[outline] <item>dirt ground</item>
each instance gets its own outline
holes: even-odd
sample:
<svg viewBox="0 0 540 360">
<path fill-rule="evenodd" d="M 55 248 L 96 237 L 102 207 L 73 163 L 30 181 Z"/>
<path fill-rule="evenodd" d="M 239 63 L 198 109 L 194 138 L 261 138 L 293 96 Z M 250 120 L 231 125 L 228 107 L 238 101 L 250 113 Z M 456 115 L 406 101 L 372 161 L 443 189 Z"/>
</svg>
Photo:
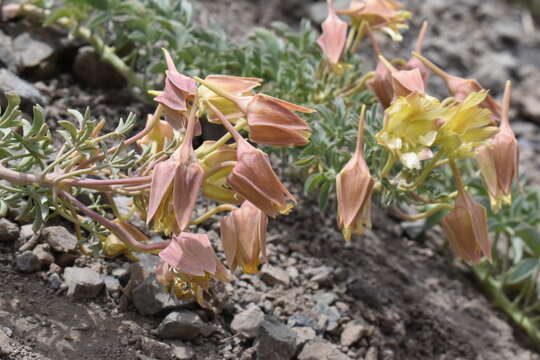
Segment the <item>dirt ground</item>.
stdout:
<svg viewBox="0 0 540 360">
<path fill-rule="evenodd" d="M 287 281 L 275 283 L 264 281 L 257 275 L 239 275 L 235 281 L 217 289 L 221 312 L 216 315 L 198 307 L 192 309 L 205 321 L 201 336 L 181 344 L 193 351 L 195 359 L 256 359 L 256 342 L 235 335 L 230 325 L 234 316 L 255 305 L 267 315 L 272 315 L 290 327 L 311 327 L 318 338 L 326 340 L 351 359 L 380 360 L 538 360 L 540 356 L 530 345 L 524 335 L 512 326 L 504 315 L 493 309 L 478 287 L 469 269 L 456 261 L 450 253 L 440 232 L 436 229 L 418 237 L 410 235 L 415 224 L 398 222 L 380 209 L 375 210 L 373 230 L 347 244 L 336 229 L 335 213 L 320 213 L 316 204 L 301 194 L 301 184 L 287 184 L 301 201 L 292 215 L 269 222 L 269 242 L 270 266 L 285 270 Z M 46 359 L 50 360 L 175 359 L 171 351 L 178 342 L 156 338 L 154 331 L 167 312 L 151 316 L 141 316 L 131 304 L 126 306 L 117 298 L 105 292 L 92 301 L 78 302 L 65 295 L 65 289 L 52 290 L 46 270 L 27 275 L 16 271 L 14 264 L 16 244 L 0 243 L 0 327 L 9 337 L 0 340 L 0 349 L 11 348 L 11 353 L 0 357 L 7 360 Z M 50 122 L 62 116 L 68 108 L 82 109 L 90 104 L 96 117 L 125 117 L 131 110 L 143 119 L 148 109 L 138 103 L 124 91 L 106 91 L 83 88 L 68 73 L 37 85 L 51 100 L 47 112 Z M 240 38 L 244 28 L 278 19 L 292 22 L 300 12 L 300 2 L 258 1 L 205 1 L 199 2 L 203 9 L 200 20 L 203 24 L 217 14 L 228 29 Z M 530 179 L 540 179 L 537 175 L 540 132 L 532 122 L 518 121 L 516 127 L 524 146 L 524 167 L 531 170 Z M 99 269 L 105 274 L 129 261 L 122 258 L 112 262 L 81 257 L 80 263 Z M 353 322 L 363 325 L 366 333 L 352 345 L 344 344 L 341 337 L 344 329 Z M 220 251 L 216 223 L 206 225 L 211 240 Z M 234 22 L 238 13 L 242 13 L 246 23 Z M 421 12 L 422 6 L 414 2 Z"/>
</svg>

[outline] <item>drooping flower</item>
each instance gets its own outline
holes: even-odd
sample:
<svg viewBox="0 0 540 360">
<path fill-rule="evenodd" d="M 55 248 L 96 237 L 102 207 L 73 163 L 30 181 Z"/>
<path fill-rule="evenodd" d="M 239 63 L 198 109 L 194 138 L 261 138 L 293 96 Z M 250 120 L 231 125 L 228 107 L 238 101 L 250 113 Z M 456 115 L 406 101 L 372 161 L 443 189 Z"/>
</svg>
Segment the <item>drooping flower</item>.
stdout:
<svg viewBox="0 0 540 360">
<path fill-rule="evenodd" d="M 102 243 L 103 250 L 106 255 L 110 257 L 115 257 L 120 255 L 124 255 L 129 258 L 133 260 L 134 258 L 136 261 L 136 257 L 131 254 L 131 250 L 127 244 L 128 242 L 119 238 L 119 235 L 112 233 L 106 237 Z M 149 241 L 148 237 L 139 230 L 134 226 L 127 222 L 117 219 L 113 220 L 113 222 L 120 226 L 128 233 L 138 242 L 142 242 L 143 243 Z"/>
<path fill-rule="evenodd" d="M 332 0 L 327 0 L 328 4 L 328 15 L 322 26 L 323 31 L 317 42 L 325 54 L 328 61 L 331 65 L 337 65 L 343 53 L 347 39 L 347 23 L 340 19 L 337 15 L 332 3 Z"/>
<path fill-rule="evenodd" d="M 387 109 L 391 104 L 394 97 L 392 82 L 391 72 L 383 61 L 382 54 L 378 43 L 372 31 L 368 27 L 367 33 L 371 40 L 373 48 L 378 60 L 375 72 L 374 73 L 374 77 L 367 82 L 367 86 L 372 90 L 383 109 Z"/>
<path fill-rule="evenodd" d="M 461 102 L 465 100 L 471 93 L 484 91 L 484 89 L 478 81 L 474 79 L 467 79 L 454 76 L 447 73 L 417 52 L 413 52 L 414 57 L 418 59 L 434 73 L 444 80 L 449 90 L 456 99 Z M 482 107 L 490 110 L 494 119 L 498 120 L 500 116 L 501 107 L 490 95 L 487 94 L 481 104 Z"/>
<path fill-rule="evenodd" d="M 497 133 L 498 129 L 492 125 L 491 112 L 487 109 L 480 107 L 487 95 L 487 90 L 477 92 L 471 92 L 460 104 L 459 102 L 449 107 L 449 111 L 445 115 L 441 117 L 444 122 L 441 127 L 435 144 L 440 145 L 445 152 L 447 156 L 455 158 L 464 157 L 468 157 L 477 147 L 485 144 L 487 140 Z"/>
<path fill-rule="evenodd" d="M 379 29 L 389 35 L 395 41 L 402 41 L 402 36 L 400 31 L 409 28 L 405 22 L 411 17 L 411 13 L 407 11 L 398 9 L 404 7 L 400 3 L 389 0 L 352 0 L 348 10 L 339 11 L 337 13 L 349 16 L 354 26 L 362 26 L 363 22 L 370 28 L 375 30 Z"/>
<path fill-rule="evenodd" d="M 509 110 L 511 83 L 507 82 L 504 96 L 501 121 L 499 131 L 493 138 L 491 144 L 479 147 L 476 152 L 476 156 L 479 167 L 490 197 L 492 210 L 496 213 L 500 210 L 502 203 L 511 204 L 512 199 L 511 195 L 512 187 L 512 183 L 518 172 L 519 152 L 518 143 L 509 123 Z"/>
<path fill-rule="evenodd" d="M 157 278 L 170 291 L 171 289 L 178 298 L 195 297 L 199 303 L 204 306 L 206 305 L 203 296 L 203 291 L 208 290 L 211 278 L 226 282 L 231 280 L 229 273 L 219 260 L 216 255 L 212 247 L 206 234 L 194 234 L 185 232 L 173 237 L 169 245 L 158 254 L 167 266 L 161 264 L 157 271 Z"/>
<path fill-rule="evenodd" d="M 153 99 L 164 107 L 164 113 L 166 121 L 176 130 L 186 129 L 187 125 L 188 102 L 192 102 L 197 92 L 196 82 L 191 78 L 183 75 L 178 72 L 168 51 L 163 49 L 165 56 L 168 70 L 166 72 L 164 91 Z M 196 121 L 194 134 L 198 136 L 201 132 L 200 122 Z"/>
<path fill-rule="evenodd" d="M 356 149 L 353 156 L 337 176 L 336 181 L 336 188 L 338 204 L 338 225 L 342 232 L 346 241 L 350 241 L 352 233 L 360 235 L 364 234 L 364 226 L 371 227 L 371 198 L 374 182 L 367 165 L 363 156 L 363 136 L 365 120 L 365 106 L 363 106 L 360 117 Z"/>
<path fill-rule="evenodd" d="M 240 208 L 232 211 L 229 215 L 224 217 L 220 223 L 221 238 L 229 267 L 233 272 L 239 265 L 245 273 L 250 274 L 258 273 L 261 260 L 267 261 L 266 250 L 266 230 L 268 222 L 267 216 L 258 208 L 248 201 L 245 201 Z"/>
<path fill-rule="evenodd" d="M 454 209 L 444 216 L 441 223 L 443 229 L 455 254 L 470 264 L 474 264 L 479 262 L 483 253 L 491 262 L 491 246 L 488 233 L 487 211 L 483 206 L 476 202 L 466 190 L 460 189 L 457 197 L 455 201 Z"/>
<path fill-rule="evenodd" d="M 222 120 L 223 124 L 233 136 L 237 145 L 237 161 L 227 179 L 229 185 L 237 192 L 247 200 L 251 202 L 269 216 L 274 217 L 279 214 L 284 214 L 289 212 L 296 201 L 293 196 L 280 181 L 272 168 L 268 157 L 265 153 L 249 144 L 231 125 L 219 111 L 211 103 L 207 103 L 214 113 Z"/>
<path fill-rule="evenodd" d="M 258 94 L 251 96 L 237 96 L 228 92 L 206 80 L 197 79 L 201 84 L 210 89 L 215 93 L 235 103 L 245 116 L 248 122 L 249 138 L 251 141 L 266 145 L 279 146 L 302 146 L 308 143 L 311 131 L 305 120 L 294 113 L 294 111 L 305 113 L 310 113 L 315 111 L 280 99 L 263 94 Z M 224 115 L 215 105 L 208 101 L 205 102 L 212 105 L 211 109 L 215 108 L 223 115 Z"/>
<path fill-rule="evenodd" d="M 177 234 L 185 230 L 188 225 L 204 176 L 204 170 L 193 155 L 192 138 L 196 120 L 195 113 L 195 107 L 193 107 L 188 122 L 188 127 L 182 144 L 169 159 L 157 164 L 153 171 L 147 217 L 147 223 L 153 222 L 155 231 L 161 231 L 167 234 Z"/>
<path fill-rule="evenodd" d="M 222 75 L 210 75 L 205 78 L 205 81 L 227 93 L 236 96 L 247 96 L 254 95 L 252 90 L 260 85 L 263 79 Z M 201 108 L 207 110 L 204 104 L 206 100 L 214 105 L 229 121 L 234 122 L 240 118 L 244 117 L 244 115 L 236 103 L 227 98 L 217 94 L 208 87 L 201 85 L 198 89 L 199 98 L 201 103 Z M 208 111 L 208 121 L 217 124 L 221 124 L 221 122 L 213 112 Z"/>
</svg>

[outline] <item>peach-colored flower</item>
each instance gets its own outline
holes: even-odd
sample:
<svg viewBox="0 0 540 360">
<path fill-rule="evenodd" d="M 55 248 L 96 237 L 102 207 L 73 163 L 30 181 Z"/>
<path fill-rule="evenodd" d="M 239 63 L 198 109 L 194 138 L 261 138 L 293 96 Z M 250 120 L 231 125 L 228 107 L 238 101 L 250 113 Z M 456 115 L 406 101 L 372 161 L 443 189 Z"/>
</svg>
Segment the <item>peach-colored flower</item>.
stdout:
<svg viewBox="0 0 540 360">
<path fill-rule="evenodd" d="M 363 156 L 363 138 L 365 119 L 365 106 L 363 106 L 360 117 L 358 135 L 355 153 L 338 175 L 336 179 L 336 188 L 338 204 L 338 225 L 342 231 L 346 241 L 350 241 L 352 233 L 360 235 L 364 234 L 364 226 L 371 227 L 371 199 L 374 183 L 367 165 Z"/>
<path fill-rule="evenodd" d="M 442 227 L 455 254 L 468 263 L 474 264 L 479 262 L 483 253 L 491 262 L 491 245 L 488 232 L 487 212 L 485 208 L 474 200 L 466 190 L 460 189 L 457 197 L 455 201 L 454 209 L 444 216 L 441 223 Z"/>
<path fill-rule="evenodd" d="M 191 78 L 183 75 L 178 72 L 168 51 L 163 49 L 165 56 L 168 70 L 166 72 L 164 91 L 153 99 L 164 107 L 164 113 L 166 121 L 176 130 L 186 129 L 187 125 L 187 115 L 189 102 L 193 100 L 197 92 L 196 82 Z M 200 123 L 197 121 L 195 128 L 195 135 L 199 135 L 201 131 Z"/>
<path fill-rule="evenodd" d="M 460 102 L 465 100 L 471 93 L 484 91 L 484 89 L 478 81 L 474 79 L 467 79 L 454 76 L 447 73 L 423 56 L 416 52 L 412 54 L 434 73 L 443 79 L 452 95 Z M 498 120 L 500 116 L 501 107 L 489 94 L 482 103 L 481 107 L 488 109 L 491 111 L 493 118 Z"/>
<path fill-rule="evenodd" d="M 160 120 L 159 122 L 155 124 L 150 132 L 136 142 L 141 146 L 146 145 L 150 145 L 152 148 L 152 152 L 155 153 L 161 152 L 164 149 L 165 143 L 172 141 L 174 137 L 174 130 L 168 122 Z M 148 118 L 147 123 L 151 121 L 152 115 L 149 115 Z"/>
<path fill-rule="evenodd" d="M 262 256 L 263 261 L 267 261 L 266 252 L 266 230 L 268 222 L 267 216 L 258 208 L 248 201 L 245 201 L 239 209 L 234 210 L 227 216 L 222 219 L 220 224 L 221 238 L 229 267 L 233 272 L 239 265 L 246 274 L 254 274 L 259 272 L 260 258 Z"/>
<path fill-rule="evenodd" d="M 511 83 L 507 82 L 504 96 L 501 121 L 499 131 L 493 138 L 491 145 L 482 146 L 477 151 L 477 159 L 482 175 L 490 196 L 492 209 L 495 213 L 500 209 L 502 203 L 511 204 L 512 181 L 517 177 L 518 172 L 519 152 L 518 143 L 509 123 L 509 110 Z"/>
<path fill-rule="evenodd" d="M 327 0 L 328 4 L 328 15 L 322 26 L 323 31 L 317 42 L 323 51 L 330 64 L 337 65 L 343 53 L 347 39 L 347 23 L 342 20 L 337 16 L 331 0 Z"/>
<path fill-rule="evenodd" d="M 154 228 L 167 234 L 177 234 L 183 231 L 188 225 L 204 176 L 204 171 L 193 155 L 192 139 L 195 125 L 198 121 L 195 117 L 195 107 L 193 107 L 188 122 L 188 127 L 182 144 L 169 159 L 157 164 L 153 171 L 147 217 L 147 224 L 154 220 Z"/>
<path fill-rule="evenodd" d="M 207 104 L 216 115 L 222 120 L 223 124 L 233 136 L 237 145 L 237 161 L 227 179 L 230 186 L 242 196 L 260 209 L 266 214 L 273 217 L 279 214 L 288 213 L 293 205 L 286 199 L 296 202 L 293 196 L 280 181 L 272 168 L 268 157 L 265 153 L 249 144 L 213 105 L 208 102 Z"/>
</svg>

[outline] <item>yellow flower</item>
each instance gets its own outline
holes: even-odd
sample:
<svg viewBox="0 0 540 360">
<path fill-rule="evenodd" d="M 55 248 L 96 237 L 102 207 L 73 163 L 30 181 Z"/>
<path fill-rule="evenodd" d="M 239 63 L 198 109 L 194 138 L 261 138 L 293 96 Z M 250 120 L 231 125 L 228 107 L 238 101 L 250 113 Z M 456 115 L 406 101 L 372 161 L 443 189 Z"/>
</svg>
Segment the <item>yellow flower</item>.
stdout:
<svg viewBox="0 0 540 360">
<path fill-rule="evenodd" d="M 440 130 L 435 144 L 440 145 L 447 156 L 454 158 L 468 157 L 475 148 L 486 143 L 486 141 L 498 132 L 497 128 L 492 126 L 491 111 L 480 106 L 485 100 L 487 95 L 487 91 L 480 91 L 478 92 L 471 92 L 461 103 L 455 102 L 451 107 L 444 118 L 444 122 Z"/>
</svg>

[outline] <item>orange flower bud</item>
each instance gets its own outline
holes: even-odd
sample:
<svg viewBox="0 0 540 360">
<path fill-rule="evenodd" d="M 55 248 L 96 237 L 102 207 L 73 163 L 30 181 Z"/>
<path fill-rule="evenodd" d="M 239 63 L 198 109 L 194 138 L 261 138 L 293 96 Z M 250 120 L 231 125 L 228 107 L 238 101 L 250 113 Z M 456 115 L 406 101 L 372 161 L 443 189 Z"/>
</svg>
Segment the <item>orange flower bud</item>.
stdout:
<svg viewBox="0 0 540 360">
<path fill-rule="evenodd" d="M 337 176 L 336 181 L 338 208 L 338 226 L 342 231 L 346 241 L 350 241 L 352 233 L 360 235 L 364 234 L 364 226 L 371 227 L 371 198 L 374 182 L 372 178 L 368 167 L 363 156 L 363 136 L 365 120 L 365 106 L 363 106 L 361 111 L 356 148 L 355 152 L 353 156 Z"/>
<path fill-rule="evenodd" d="M 259 272 L 260 256 L 267 262 L 266 251 L 266 230 L 268 222 L 267 216 L 258 208 L 248 201 L 244 201 L 241 207 L 222 219 L 220 224 L 221 238 L 229 267 L 233 272 L 239 265 L 246 274 L 254 274 Z"/>
<path fill-rule="evenodd" d="M 332 0 L 328 0 L 328 15 L 322 26 L 323 31 L 317 42 L 323 51 L 331 65 L 337 65 L 341 57 L 345 47 L 347 35 L 347 23 L 342 20 L 337 16 L 332 4 Z"/>
<path fill-rule="evenodd" d="M 488 231 L 487 212 L 485 208 L 474 200 L 466 190 L 460 189 L 454 205 L 454 209 L 443 217 L 441 224 L 451 247 L 457 256 L 469 263 L 474 264 L 479 262 L 483 253 L 491 262 L 491 244 L 489 238 Z"/>
</svg>

